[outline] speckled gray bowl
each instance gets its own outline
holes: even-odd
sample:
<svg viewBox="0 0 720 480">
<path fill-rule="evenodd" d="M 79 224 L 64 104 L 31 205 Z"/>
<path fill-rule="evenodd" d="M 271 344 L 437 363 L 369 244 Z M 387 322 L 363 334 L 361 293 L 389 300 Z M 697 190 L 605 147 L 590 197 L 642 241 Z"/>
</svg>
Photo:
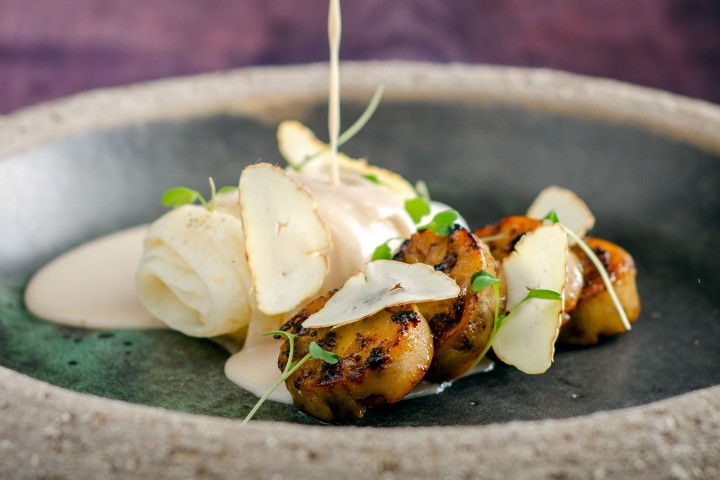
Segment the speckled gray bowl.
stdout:
<svg viewBox="0 0 720 480">
<path fill-rule="evenodd" d="M 175 182 L 200 184 L 207 175 L 232 178 L 239 166 L 258 158 L 278 161 L 269 133 L 281 118 L 300 117 L 321 133 L 323 99 L 326 94 L 325 66 L 256 69 L 167 81 L 91 93 L 0 117 L 0 287 L 5 288 L 0 309 L 0 366 L 0 393 L 0 478 L 421 478 L 717 478 L 720 474 L 720 307 L 720 266 L 712 248 L 720 231 L 720 109 L 713 105 L 623 84 L 548 71 L 445 65 L 382 63 L 343 66 L 344 114 L 354 115 L 380 82 L 387 91 L 381 112 L 347 150 L 416 178 L 426 178 L 438 198 L 459 206 L 474 225 L 521 210 L 542 186 L 552 182 L 570 186 L 586 198 L 598 217 L 598 230 L 636 252 L 645 310 L 634 332 L 586 351 L 562 351 L 548 374 L 529 381 L 501 367 L 487 380 L 468 381 L 430 403 L 413 402 L 369 416 L 369 425 L 426 425 L 417 427 L 363 428 L 295 424 L 297 417 L 269 409 L 278 421 L 257 421 L 244 428 L 225 407 L 154 401 L 126 388 L 131 376 L 108 376 L 108 383 L 46 373 L 47 365 L 20 352 L 19 344 L 46 339 L 31 328 L 18 330 L 9 319 L 30 273 L 55 255 L 86 239 L 156 217 L 158 193 Z M 70 343 L 90 342 L 66 331 Z M 174 157 L 186 159 L 171 169 Z M 164 142 L 182 135 L 182 143 Z"/>
</svg>

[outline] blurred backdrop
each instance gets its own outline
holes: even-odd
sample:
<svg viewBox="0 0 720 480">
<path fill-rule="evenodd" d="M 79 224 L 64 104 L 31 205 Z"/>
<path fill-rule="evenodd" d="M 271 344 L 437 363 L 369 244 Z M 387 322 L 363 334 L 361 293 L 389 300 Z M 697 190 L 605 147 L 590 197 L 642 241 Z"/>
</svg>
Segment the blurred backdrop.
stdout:
<svg viewBox="0 0 720 480">
<path fill-rule="evenodd" d="M 618 79 L 720 103 L 720 0 L 343 0 L 343 30 L 342 59 L 397 59 L 544 67 Z M 0 0 L 0 114 L 86 89 L 255 65 L 294 64 L 327 60 L 326 20 L 328 0 Z"/>
</svg>

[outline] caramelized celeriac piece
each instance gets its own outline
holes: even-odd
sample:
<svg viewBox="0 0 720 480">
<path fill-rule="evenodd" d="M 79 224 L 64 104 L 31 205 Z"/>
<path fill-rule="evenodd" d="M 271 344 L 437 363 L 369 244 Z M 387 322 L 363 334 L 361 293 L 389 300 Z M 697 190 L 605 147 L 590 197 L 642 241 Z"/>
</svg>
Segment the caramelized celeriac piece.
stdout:
<svg viewBox="0 0 720 480">
<path fill-rule="evenodd" d="M 572 250 L 580 260 L 583 271 L 584 283 L 577 306 L 570 314 L 570 320 L 562 329 L 559 342 L 583 345 L 597 344 L 600 336 L 606 336 L 624 332 L 625 328 L 611 299 L 608 291 L 599 274 L 597 269 L 579 247 L 574 246 Z M 638 318 L 640 311 L 640 301 L 636 283 L 636 269 L 632 256 L 619 246 L 608 241 L 592 237 L 585 237 L 585 242 L 597 255 L 609 275 L 613 287 L 630 322 L 634 322 Z"/>
<path fill-rule="evenodd" d="M 521 216 L 510 216 L 502 219 L 496 224 L 485 226 L 475 230 L 474 234 L 487 243 L 494 258 L 501 262 L 514 251 L 515 247 L 525 234 L 545 224 L 542 220 Z M 566 269 L 567 280 L 563 292 L 563 324 L 569 320 L 568 312 L 572 311 L 576 306 L 583 284 L 582 266 L 574 250 L 568 250 Z"/>
<path fill-rule="evenodd" d="M 399 401 L 420 382 L 428 368 L 433 355 L 432 333 L 425 319 L 414 305 L 410 304 L 389 307 L 359 321 L 333 328 L 304 328 L 303 323 L 308 317 L 322 308 L 331 297 L 332 293 L 313 301 L 281 328 L 295 335 L 293 361 L 297 362 L 307 355 L 312 342 L 317 342 L 320 347 L 339 356 L 339 361 L 333 365 L 318 359 L 309 359 L 284 382 L 299 409 L 320 420 L 336 423 L 352 421 L 363 416 L 368 407 Z M 277 364 L 281 371 L 286 367 L 289 354 L 289 342 L 285 341 Z"/>
<path fill-rule="evenodd" d="M 431 302 L 418 305 L 419 310 L 428 321 L 433 332 L 435 347 L 435 354 L 427 376 L 429 380 L 439 382 L 458 377 L 473 366 L 489 340 L 494 320 L 495 298 L 493 290 L 488 288 L 476 293 L 472 288 L 471 283 L 474 274 L 484 270 L 496 277 L 500 276 L 498 263 L 492 257 L 488 248 L 466 229 L 458 227 L 447 236 L 441 236 L 429 230 L 418 232 L 402 245 L 395 258 L 400 261 L 411 263 L 425 263 L 446 274 L 455 281 L 460 288 L 460 293 L 456 298 L 435 302 Z M 504 304 L 503 297 L 500 304 Z"/>
<path fill-rule="evenodd" d="M 563 294 L 563 320 L 558 342 L 582 345 L 596 344 L 601 336 L 608 336 L 626 331 L 615 306 L 597 268 L 579 246 L 576 244 L 569 247 L 566 272 L 567 279 Z M 636 270 L 632 256 L 622 248 L 608 241 L 593 237 L 585 237 L 584 241 L 597 254 L 608 273 L 619 300 L 630 322 L 634 322 L 639 315 L 640 303 L 635 280 Z M 543 225 L 544 221 L 522 216 L 512 216 L 501 219 L 497 224 L 485 226 L 475 230 L 475 234 L 486 241 L 494 257 L 500 261 L 513 252 L 516 246 L 526 234 Z"/>
<path fill-rule="evenodd" d="M 501 261 L 509 254 L 513 251 L 516 244 L 524 234 L 537 228 L 543 224 L 543 221 L 525 216 L 509 216 L 501 219 L 498 223 L 484 226 L 477 229 L 473 232 L 478 238 L 487 244 L 494 258 Z"/>
</svg>

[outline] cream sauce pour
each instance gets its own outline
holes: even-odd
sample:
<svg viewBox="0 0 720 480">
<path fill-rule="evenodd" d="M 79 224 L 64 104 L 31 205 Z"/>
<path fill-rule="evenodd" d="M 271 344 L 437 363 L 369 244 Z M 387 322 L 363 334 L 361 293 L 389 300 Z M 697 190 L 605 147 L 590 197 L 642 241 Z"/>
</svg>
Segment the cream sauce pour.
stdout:
<svg viewBox="0 0 720 480">
<path fill-rule="evenodd" d="M 331 150 L 331 184 L 337 187 L 340 183 L 340 175 L 337 155 L 338 151 L 338 141 L 340 126 L 340 90 L 339 67 L 339 51 L 342 26 L 339 0 L 331 0 L 329 7 L 328 20 L 328 36 L 330 52 L 330 67 L 328 115 L 328 126 Z"/>
</svg>

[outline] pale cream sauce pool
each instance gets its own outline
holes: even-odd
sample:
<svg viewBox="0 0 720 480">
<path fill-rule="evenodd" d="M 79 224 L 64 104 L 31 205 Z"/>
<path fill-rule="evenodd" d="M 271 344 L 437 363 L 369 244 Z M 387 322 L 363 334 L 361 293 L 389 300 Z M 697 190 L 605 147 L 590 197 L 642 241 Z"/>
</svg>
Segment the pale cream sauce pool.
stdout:
<svg viewBox="0 0 720 480">
<path fill-rule="evenodd" d="M 55 322 L 72 326 L 96 329 L 128 329 L 161 328 L 165 325 L 150 315 L 141 304 L 135 292 L 134 278 L 143 248 L 143 240 L 148 226 L 138 226 L 91 241 L 60 256 L 42 268 L 31 280 L 26 289 L 25 302 L 29 310 L 36 316 Z"/>
</svg>

